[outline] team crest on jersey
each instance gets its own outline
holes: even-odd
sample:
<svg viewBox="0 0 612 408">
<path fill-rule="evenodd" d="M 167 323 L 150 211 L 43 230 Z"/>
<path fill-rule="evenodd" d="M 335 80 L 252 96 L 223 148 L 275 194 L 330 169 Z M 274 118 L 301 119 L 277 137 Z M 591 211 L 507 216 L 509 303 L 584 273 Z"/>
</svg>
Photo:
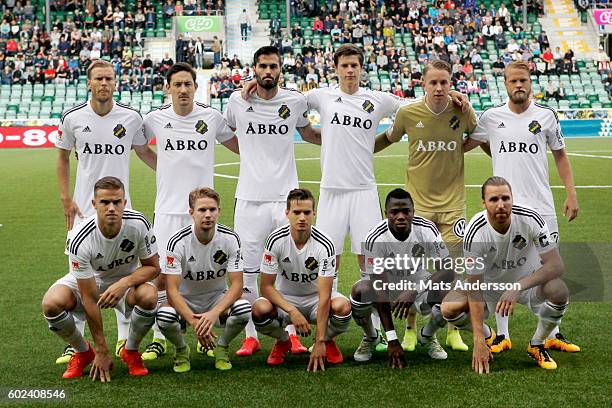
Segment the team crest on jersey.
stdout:
<svg viewBox="0 0 612 408">
<path fill-rule="evenodd" d="M 454 234 L 458 237 L 463 238 L 465 233 L 465 225 L 466 221 L 465 218 L 461 218 L 455 222 L 453 226 L 453 230 Z"/>
<path fill-rule="evenodd" d="M 305 266 L 308 270 L 313 271 L 319 267 L 317 260 L 313 257 L 311 256 L 307 258 L 305 262 Z"/>
<path fill-rule="evenodd" d="M 457 116 L 453 116 L 449 121 L 449 125 L 452 130 L 456 130 L 459 128 L 460 124 L 460 120 Z"/>
<path fill-rule="evenodd" d="M 514 248 L 521 250 L 525 248 L 527 246 L 527 242 L 525 238 L 520 235 L 516 235 L 512 242 Z"/>
<path fill-rule="evenodd" d="M 60 140 L 60 143 L 63 139 L 63 133 L 62 131 L 58 129 L 57 134 L 57 138 L 59 142 Z"/>
<path fill-rule="evenodd" d="M 362 104 L 362 108 L 368 113 L 372 113 L 374 110 L 374 106 L 372 102 L 368 100 L 367 100 Z"/>
<path fill-rule="evenodd" d="M 285 120 L 290 117 L 290 110 L 287 105 L 283 105 L 278 109 L 279 117 Z"/>
<path fill-rule="evenodd" d="M 213 256 L 213 258 L 214 262 L 221 265 L 225 263 L 228 259 L 228 255 L 221 250 L 218 250 Z"/>
<path fill-rule="evenodd" d="M 123 240 L 120 245 L 121 250 L 125 252 L 130 252 L 135 248 L 135 244 L 127 238 Z"/>
<path fill-rule="evenodd" d="M 412 256 L 415 257 L 421 257 L 425 255 L 425 251 L 424 247 L 419 244 L 417 244 L 412 247 Z"/>
<path fill-rule="evenodd" d="M 536 135 L 540 133 L 542 129 L 542 128 L 538 121 L 534 120 L 529 125 L 529 130 L 532 134 Z"/>
<path fill-rule="evenodd" d="M 196 123 L 195 128 L 195 129 L 198 133 L 203 134 L 207 132 L 208 131 L 208 127 L 206 123 L 202 120 L 200 120 Z"/>
<path fill-rule="evenodd" d="M 114 136 L 120 139 L 124 137 L 125 136 L 127 132 L 125 128 L 122 124 L 119 124 L 114 127 L 113 132 Z"/>
</svg>

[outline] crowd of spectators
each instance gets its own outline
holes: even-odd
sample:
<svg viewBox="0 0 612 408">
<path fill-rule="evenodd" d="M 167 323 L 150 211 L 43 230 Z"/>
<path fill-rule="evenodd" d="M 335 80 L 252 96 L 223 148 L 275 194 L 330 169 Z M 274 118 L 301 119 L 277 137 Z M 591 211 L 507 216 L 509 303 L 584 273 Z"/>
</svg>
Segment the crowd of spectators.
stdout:
<svg viewBox="0 0 612 408">
<path fill-rule="evenodd" d="M 579 69 L 572 51 L 562 52 L 559 48 L 551 49 L 547 34 L 543 31 L 534 36 L 525 34 L 522 23 L 512 16 L 522 16 L 522 0 L 514 0 L 512 13 L 504 3 L 497 7 L 472 0 L 457 1 L 441 0 L 426 3 L 421 1 L 336 0 L 319 3 L 320 7 L 314 8 L 311 0 L 291 1 L 292 12 L 299 17 L 313 17 L 312 26 L 307 28 L 309 40 L 304 38 L 304 27 L 298 23 L 292 25 L 289 36 L 280 30 L 280 20 L 274 18 L 270 23 L 271 43 L 279 47 L 284 55 L 283 61 L 284 71 L 291 74 L 284 86 L 305 90 L 328 86 L 337 82 L 332 62 L 334 43 L 353 43 L 362 45 L 366 53 L 366 71 L 386 71 L 392 84 L 391 91 L 399 95 L 411 96 L 421 83 L 421 69 L 425 63 L 434 59 L 442 59 L 452 64 L 454 88 L 467 93 L 486 93 L 488 89 L 487 78 L 476 73 L 488 63 L 494 75 L 501 75 L 505 65 L 514 60 L 529 61 L 535 74 L 578 74 Z M 543 11 L 542 0 L 528 0 L 528 7 L 530 15 L 541 15 Z M 493 43 L 499 52 L 499 58 L 489 57 L 486 45 Z M 395 39 L 396 34 L 411 37 L 411 45 Z M 365 71 L 362 80 L 364 86 L 370 85 Z"/>
<path fill-rule="evenodd" d="M 206 14 L 215 14 L 223 10 L 224 0 L 191 0 L 181 1 L 167 0 L 158 4 L 149 0 L 136 0 L 127 2 L 114 0 L 51 0 L 52 17 L 51 32 L 45 30 L 45 21 L 39 18 L 31 0 L 19 1 L 7 0 L 3 3 L 0 25 L 0 84 L 27 84 L 76 83 L 86 75 L 87 68 L 95 59 L 104 58 L 112 62 L 115 67 L 120 89 L 134 91 L 161 89 L 164 79 L 163 75 L 173 61 L 167 57 L 159 61 L 153 61 L 149 55 L 139 56 L 144 40 L 144 31 L 157 26 L 160 10 L 167 19 L 175 15 Z M 185 52 L 177 53 L 184 61 L 187 55 L 203 55 L 190 51 L 197 48 L 195 42 L 186 45 Z M 190 62 L 202 66 L 201 58 Z"/>
</svg>

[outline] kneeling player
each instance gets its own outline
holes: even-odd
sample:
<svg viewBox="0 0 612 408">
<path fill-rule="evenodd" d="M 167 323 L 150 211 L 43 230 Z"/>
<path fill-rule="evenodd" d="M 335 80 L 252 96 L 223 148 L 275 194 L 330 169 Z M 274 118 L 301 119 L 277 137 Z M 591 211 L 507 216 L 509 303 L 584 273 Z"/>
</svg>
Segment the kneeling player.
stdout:
<svg viewBox="0 0 612 408">
<path fill-rule="evenodd" d="M 174 372 L 186 372 L 190 370 L 190 350 L 184 340 L 179 321 L 179 316 L 195 329 L 200 343 L 214 349 L 215 367 L 220 370 L 228 370 L 232 368 L 228 355 L 228 344 L 244 329 L 250 317 L 251 307 L 248 301 L 241 299 L 243 279 L 239 236 L 227 226 L 216 223 L 220 213 L 220 199 L 218 193 L 209 188 L 201 188 L 192 191 L 189 195 L 189 213 L 194 222 L 177 232 L 169 239 L 166 250 L 166 260 L 163 272 L 167 279 L 167 294 L 170 304 L 166 303 L 161 306 L 157 315 L 157 322 L 162 332 L 176 347 L 174 366 Z M 224 327 L 216 347 L 214 343 L 215 336 L 212 330 L 214 326 Z M 228 290 L 227 277 L 231 284 Z"/>
<path fill-rule="evenodd" d="M 472 367 L 477 373 L 489 372 L 490 349 L 496 334 L 483 321 L 491 311 L 507 316 L 512 313 L 517 302 L 529 307 L 538 317 L 537 328 L 526 350 L 541 368 L 554 370 L 557 366 L 545 347 L 545 341 L 550 332 L 560 323 L 568 305 L 569 294 L 567 286 L 560 278 L 564 272 L 564 266 L 555 242 L 551 237 L 546 223 L 537 212 L 528 207 L 513 205 L 512 191 L 508 182 L 503 177 L 491 177 L 482 186 L 482 197 L 485 210 L 475 215 L 469 223 L 465 237 L 464 248 L 468 277 L 469 290 L 452 291 L 443 301 L 442 312 L 445 319 L 460 328 L 472 328 L 474 341 Z M 483 292 L 479 289 L 483 286 L 490 289 Z M 505 290 L 501 293 L 502 284 Z"/>
<path fill-rule="evenodd" d="M 277 339 L 272 351 L 266 360 L 269 365 L 278 365 L 283 363 L 286 355 L 292 348 L 287 332 L 283 329 L 290 324 L 294 324 L 298 333 L 303 336 L 310 335 L 310 323 L 316 323 L 317 327 L 316 337 L 307 370 L 324 369 L 324 357 L 330 364 L 341 364 L 344 358 L 333 339 L 339 334 L 347 331 L 350 323 L 351 315 L 350 303 L 347 298 L 332 289 L 335 277 L 335 248 L 330 238 L 312 225 L 314 214 L 315 200 L 311 192 L 305 189 L 294 189 L 288 194 L 286 212 L 289 224 L 275 230 L 266 241 L 261 269 L 261 297 L 257 299 L 253 306 L 252 317 L 258 331 Z"/>
<path fill-rule="evenodd" d="M 388 194 L 385 201 L 385 210 L 386 218 L 370 231 L 365 240 L 366 266 L 367 278 L 356 282 L 352 289 L 351 303 L 355 320 L 364 330 L 364 336 L 360 345 L 354 354 L 355 361 L 367 361 L 371 359 L 373 351 L 380 337 L 371 322 L 372 304 L 376 305 L 388 342 L 389 365 L 393 368 L 401 368 L 405 366 L 404 353 L 396 334 L 391 316 L 392 311 L 396 317 L 405 318 L 411 307 L 423 315 L 431 314 L 431 319 L 419 332 L 417 336 L 420 344 L 427 347 L 430 357 L 436 359 L 446 359 L 447 355 L 435 336 L 437 329 L 447 324 L 441 316 L 439 303 L 447 291 L 440 291 L 445 285 L 449 286 L 454 278 L 454 273 L 444 260 L 450 260 L 448 251 L 435 224 L 425 218 L 414 216 L 414 204 L 409 193 L 401 189 L 395 189 Z M 389 283 L 410 287 L 401 290 L 391 307 L 388 293 Z M 432 276 L 428 273 L 424 263 L 426 259 L 432 259 L 437 270 Z M 386 260 L 401 259 L 404 265 L 389 267 L 383 266 Z"/>
<path fill-rule="evenodd" d="M 124 209 L 127 203 L 123 183 L 116 177 L 104 177 L 95 183 L 93 204 L 97 212 L 79 225 L 67 244 L 70 254 L 70 273 L 60 279 L 47 291 L 42 302 L 43 312 L 51 330 L 75 348 L 77 352 L 71 357 L 63 378 L 81 377 L 86 366 L 93 362 L 90 375 L 94 380 L 99 377 L 102 382 L 110 381 L 113 360 L 104 338 L 101 308 L 114 308 L 131 319 L 127 343 L 119 354 L 127 364 L 131 375 L 143 376 L 148 373 L 142 361 L 138 348 L 142 339 L 154 323 L 157 304 L 157 292 L 151 282 L 160 272 L 155 239 L 149 221 L 139 212 Z M 89 343 L 77 329 L 72 315 L 84 311 L 97 350 L 96 354 Z M 138 259 L 142 266 L 138 267 Z"/>
</svg>

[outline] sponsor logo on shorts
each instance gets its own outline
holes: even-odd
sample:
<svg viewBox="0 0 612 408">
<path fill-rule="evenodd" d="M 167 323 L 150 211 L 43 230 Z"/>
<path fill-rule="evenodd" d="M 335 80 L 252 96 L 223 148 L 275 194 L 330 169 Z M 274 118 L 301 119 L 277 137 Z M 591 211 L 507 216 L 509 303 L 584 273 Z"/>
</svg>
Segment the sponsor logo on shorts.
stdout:
<svg viewBox="0 0 612 408">
<path fill-rule="evenodd" d="M 461 218 L 455 222 L 453 226 L 453 230 L 454 234 L 458 237 L 463 238 L 465 233 L 466 222 L 465 218 Z"/>
</svg>

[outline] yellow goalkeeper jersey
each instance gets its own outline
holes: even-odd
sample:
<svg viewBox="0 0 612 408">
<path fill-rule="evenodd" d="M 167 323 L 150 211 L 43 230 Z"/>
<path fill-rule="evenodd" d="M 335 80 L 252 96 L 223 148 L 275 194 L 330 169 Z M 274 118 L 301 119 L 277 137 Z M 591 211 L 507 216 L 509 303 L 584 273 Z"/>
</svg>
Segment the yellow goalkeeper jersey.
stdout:
<svg viewBox="0 0 612 408">
<path fill-rule="evenodd" d="M 394 123 L 387 136 L 390 141 L 398 142 L 405 133 L 408 137 L 409 156 L 406 171 L 406 189 L 414 199 L 415 210 L 443 212 L 465 209 L 463 134 L 470 134 L 475 128 L 478 120 L 471 106 L 465 114 L 450 99 L 447 107 L 437 115 L 428 108 L 423 97 L 422 100 L 398 109 Z"/>
</svg>

